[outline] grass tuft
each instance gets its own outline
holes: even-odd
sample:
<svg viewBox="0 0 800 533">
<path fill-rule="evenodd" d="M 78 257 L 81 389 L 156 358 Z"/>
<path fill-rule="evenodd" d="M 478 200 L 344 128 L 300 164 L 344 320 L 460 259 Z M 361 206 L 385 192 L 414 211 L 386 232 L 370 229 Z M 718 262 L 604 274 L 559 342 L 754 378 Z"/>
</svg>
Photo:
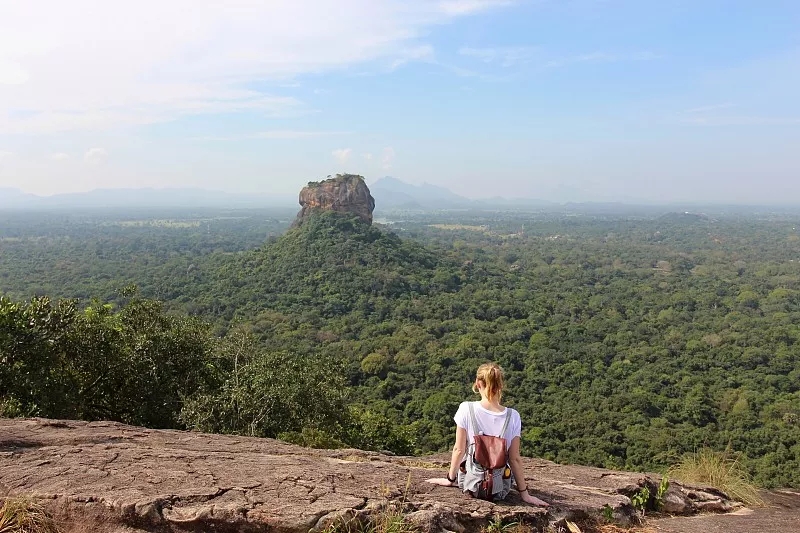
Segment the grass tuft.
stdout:
<svg viewBox="0 0 800 533">
<path fill-rule="evenodd" d="M 685 483 L 694 484 L 704 484 L 718 489 L 726 493 L 730 498 L 752 506 L 759 506 L 764 504 L 757 486 L 753 484 L 749 475 L 742 466 L 739 456 L 728 449 L 723 452 L 714 451 L 708 448 L 704 448 L 697 452 L 684 455 L 681 461 L 667 472 L 669 476 Z"/>
<path fill-rule="evenodd" d="M 411 524 L 407 522 L 403 514 L 402 509 L 388 509 L 375 517 L 372 523 L 372 533 L 417 533 L 417 529 Z"/>
<path fill-rule="evenodd" d="M 412 459 L 406 459 L 402 459 L 394 460 L 393 463 L 408 467 L 436 470 L 444 468 L 449 467 L 449 463 L 446 464 L 441 462 L 438 463 L 434 462 Z"/>
<path fill-rule="evenodd" d="M 3 502 L 0 508 L 0 533 L 59 533 L 59 529 L 51 518 L 40 504 L 30 499 L 24 498 L 7 498 Z"/>
<path fill-rule="evenodd" d="M 366 520 L 355 518 L 335 522 L 326 528 L 322 533 L 420 533 L 417 529 L 405 519 L 402 508 L 394 508 L 388 507 L 377 513 L 372 515 Z"/>
<path fill-rule="evenodd" d="M 525 530 L 524 525 L 520 522 L 512 522 L 504 523 L 502 519 L 499 515 L 494 515 L 493 518 L 488 525 L 481 529 L 481 533 L 528 533 L 530 532 Z"/>
<path fill-rule="evenodd" d="M 401 501 L 397 502 L 386 502 L 382 509 L 368 517 L 363 518 L 355 517 L 343 520 L 338 520 L 328 526 L 322 533 L 420 533 L 419 529 L 406 520 L 404 513 L 405 504 L 410 492 L 412 479 L 410 471 L 406 482 Z M 382 481 L 380 492 L 387 499 L 391 491 Z"/>
<path fill-rule="evenodd" d="M 611 524 L 600 525 L 596 531 L 599 533 L 656 533 L 656 530 L 648 527 L 635 526 L 633 527 L 622 527 L 617 525 Z"/>
</svg>

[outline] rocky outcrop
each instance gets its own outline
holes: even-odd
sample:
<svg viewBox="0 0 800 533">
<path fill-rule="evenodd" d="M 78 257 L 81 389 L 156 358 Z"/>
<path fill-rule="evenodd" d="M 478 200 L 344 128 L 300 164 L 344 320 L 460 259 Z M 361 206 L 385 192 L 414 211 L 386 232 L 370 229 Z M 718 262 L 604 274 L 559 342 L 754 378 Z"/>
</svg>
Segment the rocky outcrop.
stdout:
<svg viewBox="0 0 800 533">
<path fill-rule="evenodd" d="M 552 503 L 550 510 L 524 505 L 514 491 L 505 502 L 494 504 L 465 497 L 456 489 L 426 484 L 424 479 L 444 476 L 448 454 L 419 458 L 389 456 L 355 450 L 311 450 L 273 440 L 166 430 L 152 430 L 110 422 L 86 422 L 33 419 L 0 419 L 0 496 L 27 495 L 43 499 L 66 533 L 109 532 L 228 531 L 297 533 L 323 529 L 338 521 L 368 521 L 388 509 L 397 509 L 423 532 L 455 531 L 464 533 L 481 531 L 492 519 L 522 521 L 539 530 L 570 520 L 582 525 L 610 513 L 620 522 L 636 516 L 630 500 L 646 486 L 654 498 L 659 480 L 657 476 L 574 466 L 562 466 L 544 460 L 524 459 L 528 485 L 535 495 Z M 674 511 L 688 514 L 704 508 L 726 511 L 737 506 L 717 491 L 672 483 L 667 497 Z"/>
<path fill-rule="evenodd" d="M 303 220 L 314 212 L 325 211 L 332 211 L 355 214 L 366 222 L 371 223 L 373 218 L 372 214 L 375 207 L 375 202 L 363 178 L 357 175 L 345 174 L 318 182 L 311 182 L 300 191 L 299 202 L 302 207 L 294 224 L 301 224 Z"/>
</svg>

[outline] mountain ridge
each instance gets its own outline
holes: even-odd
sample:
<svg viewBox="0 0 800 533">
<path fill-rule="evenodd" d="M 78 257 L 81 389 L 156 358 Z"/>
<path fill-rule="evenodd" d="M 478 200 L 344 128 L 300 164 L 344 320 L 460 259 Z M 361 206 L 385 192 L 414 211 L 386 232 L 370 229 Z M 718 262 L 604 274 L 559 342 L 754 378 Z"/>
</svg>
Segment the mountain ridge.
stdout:
<svg viewBox="0 0 800 533">
<path fill-rule="evenodd" d="M 0 188 L 0 208 L 47 208 L 169 207 L 268 207 L 297 205 L 297 195 L 260 193 L 243 194 L 193 187 L 161 188 L 151 187 L 99 188 L 83 192 L 61 193 L 48 196 L 27 193 L 15 188 Z M 456 193 L 445 187 L 427 183 L 415 185 L 390 176 L 385 176 L 372 182 L 369 188 L 375 199 L 377 209 L 413 209 L 426 210 L 470 208 L 537 207 L 556 206 L 552 202 L 536 199 L 510 199 L 498 196 L 486 199 L 470 199 Z"/>
<path fill-rule="evenodd" d="M 0 208 L 11 208 L 32 209 L 132 207 L 269 207 L 294 205 L 297 201 L 294 195 L 242 194 L 198 188 L 163 188 L 146 187 L 142 188 L 108 188 L 94 189 L 86 192 L 66 193 L 44 196 L 28 193 L 12 188 L 0 188 Z"/>
<path fill-rule="evenodd" d="M 459 195 L 444 187 L 430 184 L 414 185 L 386 175 L 368 185 L 375 199 L 377 212 L 407 209 L 425 211 L 464 209 L 502 210 L 509 209 L 560 210 L 565 209 L 597 214 L 629 212 L 676 211 L 697 211 L 739 213 L 746 212 L 751 213 L 796 212 L 798 207 L 792 204 L 774 205 L 744 204 L 709 204 L 690 202 L 655 203 L 620 201 L 554 201 L 532 198 L 509 198 L 498 196 L 481 199 L 470 199 Z M 12 187 L 0 187 L 0 209 L 63 209 L 146 208 L 150 207 L 169 208 L 239 208 L 294 207 L 298 205 L 297 194 L 235 193 L 198 188 L 104 188 L 83 192 L 58 194 L 45 196 L 28 193 Z"/>
</svg>

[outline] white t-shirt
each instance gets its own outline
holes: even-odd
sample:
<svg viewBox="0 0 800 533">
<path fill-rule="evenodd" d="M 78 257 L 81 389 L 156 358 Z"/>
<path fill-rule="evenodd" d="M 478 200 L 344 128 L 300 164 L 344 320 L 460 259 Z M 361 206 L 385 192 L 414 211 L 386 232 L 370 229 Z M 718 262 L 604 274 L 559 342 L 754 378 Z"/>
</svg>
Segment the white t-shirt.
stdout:
<svg viewBox="0 0 800 533">
<path fill-rule="evenodd" d="M 481 406 L 480 401 L 473 402 L 462 402 L 459 407 L 454 417 L 457 426 L 466 430 L 469 444 L 473 442 L 473 434 L 482 432 L 486 435 L 499 436 L 501 430 L 506 416 L 510 416 L 505 434 L 500 437 L 506 438 L 506 445 L 509 449 L 513 438 L 521 436 L 521 419 L 519 414 L 516 410 L 506 407 L 503 412 L 493 412 L 488 410 Z M 468 403 L 472 403 L 477 423 L 479 427 L 476 431 L 471 428 Z"/>
</svg>

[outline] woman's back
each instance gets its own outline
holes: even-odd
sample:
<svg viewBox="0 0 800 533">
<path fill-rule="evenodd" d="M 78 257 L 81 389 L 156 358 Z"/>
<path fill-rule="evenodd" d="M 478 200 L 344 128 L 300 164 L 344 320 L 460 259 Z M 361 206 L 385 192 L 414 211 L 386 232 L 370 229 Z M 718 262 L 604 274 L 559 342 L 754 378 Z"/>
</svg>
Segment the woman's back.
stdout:
<svg viewBox="0 0 800 533">
<path fill-rule="evenodd" d="M 486 435 L 498 436 L 506 439 L 506 445 L 509 449 L 513 439 L 521 434 L 521 419 L 519 413 L 515 410 L 507 407 L 500 412 L 492 411 L 482 406 L 480 401 L 461 403 L 454 417 L 457 426 L 466 429 L 469 444 L 474 442 L 473 436 L 482 432 Z M 471 403 L 478 428 L 474 428 L 472 424 L 469 409 Z M 504 436 L 500 434 L 507 416 L 509 418 Z"/>
<path fill-rule="evenodd" d="M 450 467 L 446 478 L 431 478 L 429 482 L 444 486 L 458 486 L 465 492 L 492 500 L 505 497 L 515 481 L 522 500 L 533 505 L 548 506 L 546 502 L 528 494 L 520 453 L 521 418 L 516 410 L 501 406 L 501 401 L 504 382 L 502 370 L 496 363 L 485 363 L 478 368 L 472 390 L 481 395 L 481 401 L 461 403 L 454 417 L 456 424 L 456 440 L 451 457 Z M 475 435 L 482 433 L 488 437 L 479 441 L 482 450 L 477 456 L 473 446 Z M 490 437 L 503 437 L 506 442 L 506 455 L 498 445 L 497 440 Z M 483 461 L 481 468 L 471 468 L 478 461 Z M 495 471 L 501 477 L 495 485 Z M 502 468 L 504 460 L 507 467 Z"/>
</svg>

